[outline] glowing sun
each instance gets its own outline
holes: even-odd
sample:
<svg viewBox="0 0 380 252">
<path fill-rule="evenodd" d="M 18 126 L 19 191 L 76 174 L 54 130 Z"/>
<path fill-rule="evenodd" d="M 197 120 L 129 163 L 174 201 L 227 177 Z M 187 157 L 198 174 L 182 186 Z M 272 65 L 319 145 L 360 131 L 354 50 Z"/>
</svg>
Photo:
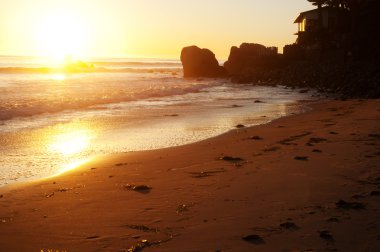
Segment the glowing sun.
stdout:
<svg viewBox="0 0 380 252">
<path fill-rule="evenodd" d="M 45 16 L 41 18 L 41 21 L 37 27 L 36 32 L 36 37 L 39 49 L 41 55 L 47 56 L 56 63 L 62 63 L 65 56 L 68 55 L 79 57 L 85 48 L 85 47 L 88 42 L 88 28 L 82 18 L 66 13 L 56 13 L 54 14 Z"/>
</svg>

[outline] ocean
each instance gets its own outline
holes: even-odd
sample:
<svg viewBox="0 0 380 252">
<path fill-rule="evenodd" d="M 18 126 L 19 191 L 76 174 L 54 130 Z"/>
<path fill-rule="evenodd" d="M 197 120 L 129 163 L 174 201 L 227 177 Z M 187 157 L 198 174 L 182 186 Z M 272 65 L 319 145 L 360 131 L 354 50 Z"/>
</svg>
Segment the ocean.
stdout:
<svg viewBox="0 0 380 252">
<path fill-rule="evenodd" d="M 206 78 L 188 79 L 182 78 L 182 66 L 179 60 L 159 59 L 95 58 L 91 60 L 92 71 L 69 73 L 62 73 L 58 71 L 39 71 L 46 67 L 43 59 L 32 57 L 18 57 L 0 56 L 0 186 L 39 179 L 60 174 L 98 156 L 114 153 L 163 148 L 187 144 L 213 137 L 234 129 L 237 124 L 249 126 L 267 123 L 280 117 L 303 112 L 309 108 L 299 101 L 311 101 L 316 99 L 312 91 L 305 93 L 279 86 L 273 87 L 234 84 L 225 79 L 210 79 Z"/>
</svg>

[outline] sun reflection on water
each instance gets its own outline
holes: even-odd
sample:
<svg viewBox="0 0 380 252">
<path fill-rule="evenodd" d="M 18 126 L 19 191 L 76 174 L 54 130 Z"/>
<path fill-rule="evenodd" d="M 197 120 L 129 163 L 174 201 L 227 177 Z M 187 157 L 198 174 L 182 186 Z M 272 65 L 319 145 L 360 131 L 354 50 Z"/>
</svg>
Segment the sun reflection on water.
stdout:
<svg viewBox="0 0 380 252">
<path fill-rule="evenodd" d="M 46 146 L 47 152 L 50 156 L 55 158 L 58 162 L 57 164 L 58 166 L 54 176 L 59 175 L 67 171 L 74 169 L 87 162 L 91 159 L 91 143 L 94 138 L 95 140 L 95 132 L 89 124 L 77 123 L 72 123 L 68 124 L 61 124 L 60 126 L 52 128 L 48 135 Z"/>
<path fill-rule="evenodd" d="M 62 167 L 57 174 L 53 175 L 55 176 L 58 176 L 68 171 L 75 169 L 84 164 L 90 161 L 93 158 L 87 158 L 80 160 L 69 163 L 62 166 Z"/>
<path fill-rule="evenodd" d="M 53 141 L 50 146 L 50 150 L 53 152 L 68 156 L 68 155 L 72 155 L 80 153 L 88 147 L 91 138 L 88 132 L 81 130 L 77 131 L 76 131 L 60 134 L 55 136 Z"/>
<path fill-rule="evenodd" d="M 64 81 L 66 78 L 64 74 L 53 74 L 50 76 L 52 80 L 57 81 Z"/>
</svg>

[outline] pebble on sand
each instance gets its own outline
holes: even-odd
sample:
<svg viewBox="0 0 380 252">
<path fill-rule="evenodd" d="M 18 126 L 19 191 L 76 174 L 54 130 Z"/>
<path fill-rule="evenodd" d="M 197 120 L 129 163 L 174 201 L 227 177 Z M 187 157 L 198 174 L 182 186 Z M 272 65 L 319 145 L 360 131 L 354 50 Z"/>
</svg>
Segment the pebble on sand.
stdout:
<svg viewBox="0 0 380 252">
<path fill-rule="evenodd" d="M 141 193 L 147 193 L 151 191 L 149 190 L 153 189 L 149 186 L 145 185 L 139 185 L 127 184 L 123 186 L 125 187 L 124 188 L 129 190 L 133 190 Z"/>
</svg>

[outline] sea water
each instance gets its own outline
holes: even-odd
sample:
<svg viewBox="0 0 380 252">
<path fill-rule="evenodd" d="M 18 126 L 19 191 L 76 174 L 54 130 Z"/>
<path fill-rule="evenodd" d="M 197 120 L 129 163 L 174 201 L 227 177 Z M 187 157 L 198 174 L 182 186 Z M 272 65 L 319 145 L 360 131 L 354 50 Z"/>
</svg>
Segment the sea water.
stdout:
<svg viewBox="0 0 380 252">
<path fill-rule="evenodd" d="M 30 69 L 44 67 L 43 61 L 33 57 L 3 57 L 0 62 L 0 186 L 21 181 L 27 181 L 59 174 L 67 170 L 72 169 L 96 156 L 113 153 L 154 149 L 187 144 L 216 136 L 235 128 L 238 123 L 248 126 L 262 124 L 283 116 L 304 111 L 307 108 L 298 101 L 314 100 L 310 93 L 303 93 L 283 87 L 269 87 L 234 84 L 225 79 L 183 79 L 181 61 L 160 59 L 134 59 L 112 58 L 92 59 L 95 70 L 84 73 L 62 73 L 58 72 L 46 73 L 31 72 Z"/>
</svg>

